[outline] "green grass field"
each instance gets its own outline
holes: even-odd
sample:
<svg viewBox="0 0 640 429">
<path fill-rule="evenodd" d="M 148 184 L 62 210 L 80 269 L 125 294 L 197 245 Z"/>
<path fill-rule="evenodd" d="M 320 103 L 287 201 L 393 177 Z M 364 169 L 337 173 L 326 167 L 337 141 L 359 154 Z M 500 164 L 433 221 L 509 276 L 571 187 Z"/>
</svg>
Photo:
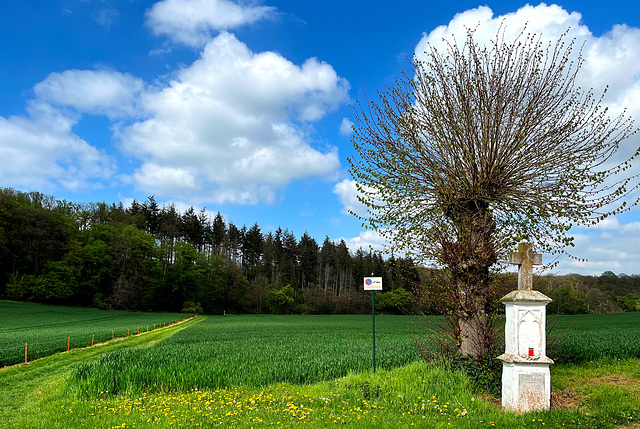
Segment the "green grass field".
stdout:
<svg viewBox="0 0 640 429">
<path fill-rule="evenodd" d="M 92 348 L 54 355 L 26 364 L 0 369 L 0 428 L 64 428 L 195 427 L 260 428 L 272 427 L 427 428 L 445 427 L 468 428 L 618 428 L 640 420 L 640 362 L 638 355 L 640 313 L 562 317 L 554 331 L 565 332 L 556 349 L 565 351 L 567 363 L 552 366 L 552 388 L 555 406 L 551 411 L 519 415 L 501 412 L 496 399 L 475 390 L 465 374 L 442 364 L 428 364 L 419 358 L 407 329 L 412 319 L 404 316 L 376 316 L 376 334 L 378 369 L 375 375 L 371 370 L 371 316 L 226 316 L 200 317 L 176 326 Z"/>
<path fill-rule="evenodd" d="M 559 341 L 549 349 L 548 354 L 558 363 L 582 363 L 606 357 L 619 359 L 632 358 L 640 358 L 640 312 L 563 316 L 548 316 L 547 325 L 552 326 L 558 320 L 548 336 L 548 341 L 561 334 Z"/>
<path fill-rule="evenodd" d="M 98 362 L 80 365 L 74 373 L 71 384 L 78 388 L 82 395 L 96 395 L 104 391 L 130 393 L 168 391 L 186 391 L 192 389 L 214 389 L 241 385 L 262 386 L 279 382 L 306 384 L 343 377 L 350 372 L 361 372 L 373 369 L 371 316 L 212 316 L 211 317 L 159 344 L 144 350 L 124 350 L 103 356 Z M 406 327 L 410 322 L 406 316 L 376 316 L 376 360 L 378 368 L 390 369 L 405 365 L 421 358 Z"/>
<path fill-rule="evenodd" d="M 25 362 L 25 344 L 27 344 L 28 360 L 32 360 L 71 348 L 84 347 L 110 340 L 114 337 L 119 338 L 145 331 L 177 321 L 188 316 L 184 314 L 168 313 L 137 313 L 73 307 L 53 306 L 29 303 L 22 303 L 0 300 L 0 367 Z"/>
</svg>

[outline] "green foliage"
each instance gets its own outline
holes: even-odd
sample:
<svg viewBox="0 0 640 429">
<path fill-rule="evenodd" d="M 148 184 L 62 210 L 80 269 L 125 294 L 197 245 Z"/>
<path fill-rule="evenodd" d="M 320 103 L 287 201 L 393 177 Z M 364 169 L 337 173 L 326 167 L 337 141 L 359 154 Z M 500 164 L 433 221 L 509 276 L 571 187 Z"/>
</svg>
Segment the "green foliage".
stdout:
<svg viewBox="0 0 640 429">
<path fill-rule="evenodd" d="M 580 296 L 576 290 L 568 288 L 562 288 L 551 292 L 549 297 L 553 300 L 547 307 L 550 314 L 566 314 L 570 315 L 577 314 L 586 314 L 588 311 L 586 301 Z"/>
<path fill-rule="evenodd" d="M 272 314 L 289 314 L 294 303 L 293 290 L 292 285 L 288 284 L 280 289 L 272 289 L 267 292 L 266 299 L 267 304 Z"/>
<path fill-rule="evenodd" d="M 71 267 L 63 262 L 56 262 L 50 261 L 45 266 L 44 272 L 40 280 L 41 289 L 40 298 L 36 300 L 43 302 L 54 304 L 61 304 L 67 302 L 68 299 L 73 296 L 76 291 L 77 285 L 76 279 L 73 271 Z"/>
<path fill-rule="evenodd" d="M 185 301 L 199 302 L 206 314 L 270 312 L 283 313 L 367 313 L 370 309 L 361 285 L 363 276 L 376 272 L 391 290 L 401 287 L 411 290 L 410 280 L 416 277 L 415 265 L 410 259 L 396 258 L 384 263 L 381 256 L 359 250 L 352 257 L 344 240 L 337 244 L 326 238 L 322 246 L 305 232 L 298 242 L 293 231 L 279 229 L 263 235 L 257 223 L 249 228 L 226 223 L 220 214 L 210 219 L 204 209 L 197 211 L 191 207 L 181 214 L 172 203 L 160 208 L 152 195 L 143 203 L 134 200 L 126 210 L 122 204 L 93 203 L 77 204 L 36 193 L 26 193 L 7 188 L 0 188 L 0 296 L 12 299 L 123 310 L 180 312 Z M 267 295 L 271 289 L 271 302 L 267 304 Z M 290 285 L 291 290 L 283 290 L 284 285 Z"/>
<path fill-rule="evenodd" d="M 201 305 L 199 302 L 189 301 L 185 301 L 181 312 L 183 313 L 196 314 L 203 314 L 203 310 Z"/>
<path fill-rule="evenodd" d="M 5 293 L 7 297 L 12 300 L 26 300 L 31 288 L 29 287 L 28 283 L 30 283 L 27 276 L 22 275 L 14 272 L 9 275 L 9 279 L 6 285 L 6 289 Z"/>
<path fill-rule="evenodd" d="M 382 312 L 389 312 L 395 314 L 407 314 L 412 308 L 414 298 L 412 294 L 403 288 L 398 288 L 393 291 L 385 292 L 375 295 L 375 303 L 376 309 Z"/>
<path fill-rule="evenodd" d="M 476 359 L 473 359 L 467 356 L 453 355 L 446 359 L 451 367 L 466 373 L 469 378 L 470 384 L 474 391 L 487 393 L 497 397 L 501 396 L 502 382 L 501 378 L 503 366 L 502 362 L 494 358 L 495 352 L 488 353 Z"/>
<path fill-rule="evenodd" d="M 630 293 L 626 295 L 617 298 L 618 303 L 623 310 L 624 311 L 640 311 L 640 296 L 634 293 Z"/>
</svg>

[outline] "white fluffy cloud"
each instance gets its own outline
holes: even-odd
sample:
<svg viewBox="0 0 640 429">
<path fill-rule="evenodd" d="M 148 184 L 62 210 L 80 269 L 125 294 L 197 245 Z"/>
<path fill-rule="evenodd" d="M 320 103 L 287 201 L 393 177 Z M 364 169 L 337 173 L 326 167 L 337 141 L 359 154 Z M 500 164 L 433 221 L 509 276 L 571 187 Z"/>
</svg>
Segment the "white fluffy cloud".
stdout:
<svg viewBox="0 0 640 429">
<path fill-rule="evenodd" d="M 147 23 L 155 34 L 169 36 L 173 41 L 193 46 L 204 45 L 211 37 L 211 31 L 218 31 L 231 29 L 271 17 L 275 12 L 275 8 L 266 6 L 241 5 L 229 0 L 163 0 L 154 4 L 146 13 Z"/>
<path fill-rule="evenodd" d="M 333 193 L 337 195 L 340 201 L 343 205 L 342 213 L 347 214 L 354 213 L 360 216 L 367 216 L 367 207 L 358 200 L 358 191 L 355 180 L 345 179 L 336 184 L 333 189 Z"/>
<path fill-rule="evenodd" d="M 505 41 L 513 40 L 521 31 L 526 24 L 528 32 L 541 34 L 544 42 L 557 40 L 558 36 L 571 27 L 570 37 L 584 38 L 591 35 L 587 27 L 580 25 L 581 14 L 577 12 L 570 13 L 557 5 L 547 5 L 542 3 L 537 6 L 526 5 L 515 12 L 495 17 L 492 10 L 487 6 L 482 6 L 455 15 L 453 19 L 446 25 L 439 26 L 429 33 L 425 33 L 415 49 L 418 58 L 424 59 L 424 52 L 429 50 L 428 44 L 442 52 L 446 51 L 446 41 L 457 43 L 459 47 L 465 42 L 467 29 L 475 29 L 474 39 L 480 43 L 487 43 L 494 38 L 501 25 L 505 32 Z"/>
<path fill-rule="evenodd" d="M 71 128 L 75 123 L 74 119 L 64 115 L 46 103 L 35 101 L 29 105 L 30 118 L 18 117 L 0 118 L 0 182 L 6 186 L 21 187 L 40 190 L 62 188 L 77 191 L 83 191 L 101 186 L 100 181 L 109 178 L 113 173 L 113 160 L 71 132 Z"/>
<path fill-rule="evenodd" d="M 133 184 L 143 191 L 176 199 L 225 203 L 253 204 L 274 201 L 277 191 L 294 179 L 314 177 L 330 180 L 336 177 L 340 166 L 337 150 L 334 146 L 314 146 L 310 135 L 312 122 L 319 120 L 348 99 L 349 84 L 329 65 L 312 57 L 299 66 L 274 52 L 255 53 L 231 34 L 223 32 L 207 43 L 197 61 L 175 73 L 172 81 L 163 86 L 152 87 L 137 77 L 111 70 L 70 70 L 52 74 L 35 86 L 30 117 L 0 118 L 0 155 L 4 164 L 0 177 L 13 186 L 83 188 L 93 180 L 103 180 L 113 174 L 113 161 L 73 133 L 73 128 L 84 114 L 105 115 L 114 121 L 114 136 L 121 150 L 142 162 L 132 175 L 120 176 L 123 183 Z"/>
<path fill-rule="evenodd" d="M 142 97 L 144 110 L 151 116 L 147 119 L 118 129 L 117 136 L 126 152 L 143 160 L 144 164 L 133 176 L 137 184 L 148 192 L 174 196 L 178 193 L 208 193 L 206 200 L 220 202 L 249 203 L 273 200 L 275 190 L 294 179 L 313 176 L 330 178 L 336 174 L 340 164 L 336 148 L 313 148 L 305 131 L 305 123 L 317 120 L 346 101 L 349 87 L 348 82 L 337 75 L 333 67 L 312 57 L 299 67 L 274 52 L 255 53 L 231 34 L 223 32 L 205 46 L 200 58 L 190 66 L 180 71 L 166 88 L 147 93 Z"/>
<path fill-rule="evenodd" d="M 353 133 L 353 129 L 354 123 L 346 117 L 342 119 L 339 129 L 340 133 L 345 136 L 349 136 Z"/>
<path fill-rule="evenodd" d="M 28 116 L 0 117 L 0 181 L 6 185 L 34 189 L 55 190 L 61 188 L 77 191 L 83 191 L 103 187 L 103 182 L 111 178 L 115 171 L 115 163 L 113 159 L 75 134 L 73 128 L 84 113 L 105 115 L 113 119 L 135 115 L 137 100 L 144 89 L 144 84 L 141 80 L 128 75 L 108 70 L 68 70 L 61 73 L 53 73 L 33 88 L 36 98 L 28 102 Z"/>
<path fill-rule="evenodd" d="M 629 274 L 638 274 L 640 257 L 640 222 L 621 223 L 616 217 L 608 219 L 604 226 L 577 229 L 573 231 L 575 247 L 568 249 L 570 254 L 587 261 L 573 259 L 565 256 L 560 256 L 557 268 L 553 271 L 560 274 L 576 273 L 592 275 L 599 275 L 606 271 L 612 271 L 618 274 L 624 273 Z"/>
<path fill-rule="evenodd" d="M 338 244 L 341 239 L 344 240 L 351 252 L 354 252 L 361 247 L 364 251 L 371 249 L 378 252 L 384 252 L 389 246 L 389 242 L 376 231 L 367 230 L 360 233 L 357 237 L 345 238 L 339 238 L 333 241 Z"/>
<path fill-rule="evenodd" d="M 575 85 L 587 89 L 592 88 L 597 97 L 608 87 L 608 91 L 603 103 L 609 109 L 609 113 L 614 117 L 626 110 L 633 118 L 640 118 L 640 29 L 617 24 L 608 32 L 600 36 L 594 36 L 587 26 L 581 23 L 582 17 L 578 12 L 569 12 L 557 5 L 547 5 L 543 3 L 537 6 L 526 5 L 515 12 L 495 17 L 489 7 L 483 6 L 458 14 L 446 25 L 439 26 L 431 32 L 423 35 L 415 50 L 417 57 L 424 60 L 429 45 L 435 47 L 441 52 L 446 52 L 446 45 L 443 39 L 451 41 L 453 34 L 458 45 L 464 43 L 467 29 L 476 29 L 474 38 L 478 43 L 488 45 L 501 26 L 505 31 L 505 42 L 511 41 L 521 32 L 526 24 L 527 32 L 540 34 L 542 43 L 553 43 L 570 28 L 565 40 L 569 41 L 575 38 L 575 47 L 572 57 L 576 59 L 581 47 L 584 61 Z M 640 134 L 624 142 L 620 151 L 612 161 L 618 163 L 632 155 L 640 145 Z"/>
<path fill-rule="evenodd" d="M 84 113 L 105 115 L 113 119 L 137 115 L 137 101 L 144 89 L 143 81 L 130 75 L 108 70 L 68 70 L 60 73 L 53 73 L 33 88 L 36 98 L 28 102 L 28 116 L 0 117 L 0 181 L 5 185 L 35 189 L 55 190 L 59 188 L 80 191 L 104 187 L 103 182 L 111 178 L 115 171 L 115 160 L 76 135 L 73 129 Z"/>
<path fill-rule="evenodd" d="M 34 92 L 39 99 L 54 105 L 72 107 L 81 112 L 96 114 L 104 114 L 112 118 L 117 117 L 136 115 L 137 101 L 145 86 L 142 80 L 133 76 L 110 70 L 67 70 L 60 73 L 52 73 L 43 81 L 34 86 Z"/>
</svg>

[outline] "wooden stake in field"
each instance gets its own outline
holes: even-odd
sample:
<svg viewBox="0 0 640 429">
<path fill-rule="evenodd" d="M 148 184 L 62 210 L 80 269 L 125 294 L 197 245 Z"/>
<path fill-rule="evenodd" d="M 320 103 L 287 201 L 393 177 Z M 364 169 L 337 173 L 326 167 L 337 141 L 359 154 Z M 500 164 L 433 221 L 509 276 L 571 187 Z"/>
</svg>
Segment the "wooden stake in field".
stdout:
<svg viewBox="0 0 640 429">
<path fill-rule="evenodd" d="M 139 335 L 140 334 L 139 327 L 138 325 L 137 330 L 137 334 Z"/>
<path fill-rule="evenodd" d="M 27 347 L 28 349 L 27 344 L 29 343 L 25 343 L 25 363 L 27 363 Z"/>
<path fill-rule="evenodd" d="M 95 333 L 94 335 L 93 333 L 92 338 L 92 348 L 94 345 Z"/>
<path fill-rule="evenodd" d="M 149 332 L 149 325 L 147 325 L 147 332 Z"/>
<path fill-rule="evenodd" d="M 112 340 L 116 339 L 115 338 L 114 330 L 112 330 Z"/>
<path fill-rule="evenodd" d="M 70 335 L 68 338 L 68 347 L 67 352 L 69 352 L 70 348 Z"/>
</svg>

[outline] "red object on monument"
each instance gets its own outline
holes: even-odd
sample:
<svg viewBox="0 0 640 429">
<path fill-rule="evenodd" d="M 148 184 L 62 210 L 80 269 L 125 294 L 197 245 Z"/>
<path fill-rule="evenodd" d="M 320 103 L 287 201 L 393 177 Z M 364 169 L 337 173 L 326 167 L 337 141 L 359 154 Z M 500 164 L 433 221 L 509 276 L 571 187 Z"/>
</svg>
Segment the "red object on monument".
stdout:
<svg viewBox="0 0 640 429">
<path fill-rule="evenodd" d="M 533 348 L 529 348 L 528 353 L 529 356 L 532 357 L 534 356 L 534 350 Z"/>
</svg>

